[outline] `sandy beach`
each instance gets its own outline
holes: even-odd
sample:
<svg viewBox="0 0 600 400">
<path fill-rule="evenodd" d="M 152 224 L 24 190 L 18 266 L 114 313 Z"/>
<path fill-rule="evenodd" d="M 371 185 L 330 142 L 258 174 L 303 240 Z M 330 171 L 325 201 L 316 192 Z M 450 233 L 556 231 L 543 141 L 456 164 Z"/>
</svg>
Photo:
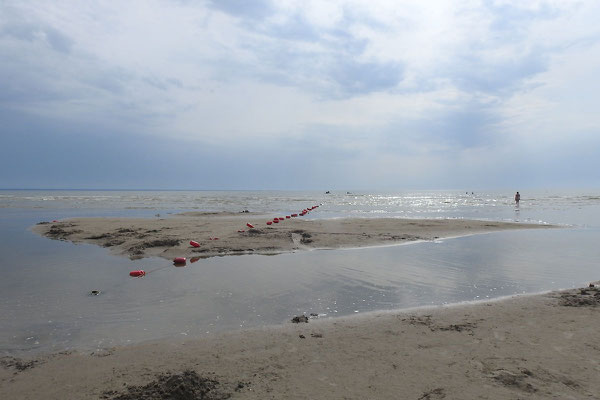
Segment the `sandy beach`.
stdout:
<svg viewBox="0 0 600 400">
<path fill-rule="evenodd" d="M 303 315 L 282 325 L 207 335 L 187 340 L 172 339 L 86 352 L 73 351 L 27 358 L 3 357 L 0 363 L 0 398 L 21 399 L 227 399 L 521 399 L 579 399 L 600 397 L 600 346 L 597 339 L 600 328 L 600 290 L 597 281 L 586 288 L 532 295 L 523 295 L 492 301 L 387 312 L 375 312 L 340 318 L 321 318 Z M 192 213 L 165 218 L 143 219 L 115 218 L 79 218 L 35 225 L 34 231 L 52 239 L 91 243 L 110 248 L 116 254 L 134 258 L 158 256 L 170 259 L 174 257 L 207 257 L 233 254 L 286 252 L 314 248 L 336 248 L 384 245 L 513 229 L 538 229 L 552 226 L 452 219 L 445 220 L 349 219 L 316 220 L 286 219 L 275 227 L 264 224 L 268 217 L 247 213 Z M 197 240 L 200 246 L 196 248 L 189 245 L 189 240 Z"/>
<path fill-rule="evenodd" d="M 2 358 L 0 370 L 0 399 L 226 399 L 549 399 L 594 399 L 600 397 L 600 346 L 597 339 L 600 326 L 600 291 L 597 287 L 515 297 L 498 301 L 421 309 L 403 312 L 374 313 L 339 319 L 310 319 L 306 322 L 216 335 L 184 342 L 155 342 L 82 354 L 73 352 L 40 356 L 32 359 Z"/>
<path fill-rule="evenodd" d="M 272 254 L 299 250 L 362 247 L 399 244 L 419 240 L 427 240 L 514 229 L 544 229 L 555 227 L 548 225 L 455 219 L 354 218 L 309 220 L 300 217 L 289 218 L 278 216 L 284 220 L 267 226 L 265 221 L 273 221 L 273 217 L 248 213 L 218 213 L 190 212 L 163 218 L 76 218 L 53 222 L 42 222 L 33 227 L 34 232 L 55 240 L 67 240 L 76 243 L 90 243 L 109 248 L 113 253 L 134 259 L 150 256 L 156 256 L 171 259 L 176 257 L 201 258 L 216 256 L 246 254 Z M 190 240 L 196 241 L 200 247 L 191 247 Z M 247 224 L 255 227 L 250 229 Z"/>
</svg>

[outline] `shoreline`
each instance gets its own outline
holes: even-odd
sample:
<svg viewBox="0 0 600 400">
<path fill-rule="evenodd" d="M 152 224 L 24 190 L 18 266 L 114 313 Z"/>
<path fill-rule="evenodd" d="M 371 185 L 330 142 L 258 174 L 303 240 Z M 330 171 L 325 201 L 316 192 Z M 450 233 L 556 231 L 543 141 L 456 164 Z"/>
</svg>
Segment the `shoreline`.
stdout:
<svg viewBox="0 0 600 400">
<path fill-rule="evenodd" d="M 393 398 L 436 399 L 449 398 L 592 398 L 599 395 L 600 347 L 597 343 L 597 333 L 600 328 L 600 282 L 594 282 L 595 287 L 512 296 L 498 299 L 414 309 L 378 312 L 298 323 L 213 334 L 198 339 L 156 341 L 85 354 L 77 352 L 46 354 L 30 359 L 0 358 L 0 398 L 88 399 L 132 399 L 179 387 L 192 393 L 208 392 L 211 399 L 316 398 L 330 399 Z"/>
<path fill-rule="evenodd" d="M 41 222 L 31 228 L 33 232 L 50 239 L 69 241 L 75 243 L 89 243 L 108 248 L 114 254 L 135 259 L 154 256 L 172 260 L 177 257 L 196 259 L 230 255 L 257 254 L 274 254 L 317 249 L 343 249 L 373 247 L 446 239 L 484 233 L 516 229 L 544 229 L 561 228 L 554 225 L 456 219 L 347 218 L 333 219 L 309 219 L 279 217 L 281 221 L 266 226 L 266 221 L 274 221 L 263 215 L 251 213 L 211 213 L 194 212 L 179 214 L 166 218 L 72 218 L 60 221 Z M 196 241 L 196 247 L 192 246 L 190 241 Z"/>
</svg>

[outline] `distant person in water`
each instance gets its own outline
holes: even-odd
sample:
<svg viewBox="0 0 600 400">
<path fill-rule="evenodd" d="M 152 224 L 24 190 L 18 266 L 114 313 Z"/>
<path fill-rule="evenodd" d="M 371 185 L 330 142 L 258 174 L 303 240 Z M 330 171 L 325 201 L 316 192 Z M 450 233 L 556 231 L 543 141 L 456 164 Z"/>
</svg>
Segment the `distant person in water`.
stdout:
<svg viewBox="0 0 600 400">
<path fill-rule="evenodd" d="M 517 191 L 515 195 L 515 202 L 518 206 L 520 201 L 520 197 L 521 197 L 519 192 Z"/>
</svg>

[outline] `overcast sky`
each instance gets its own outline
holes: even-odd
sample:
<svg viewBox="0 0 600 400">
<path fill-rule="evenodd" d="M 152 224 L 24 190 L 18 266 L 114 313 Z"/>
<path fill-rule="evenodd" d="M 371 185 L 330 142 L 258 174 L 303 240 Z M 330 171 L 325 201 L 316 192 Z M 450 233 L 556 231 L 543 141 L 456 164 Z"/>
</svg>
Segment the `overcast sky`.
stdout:
<svg viewBox="0 0 600 400">
<path fill-rule="evenodd" d="M 48 1 L 0 0 L 0 188 L 310 189 L 448 189 L 600 187 L 600 1 L 429 1 L 225 0 L 203 1 Z"/>
</svg>

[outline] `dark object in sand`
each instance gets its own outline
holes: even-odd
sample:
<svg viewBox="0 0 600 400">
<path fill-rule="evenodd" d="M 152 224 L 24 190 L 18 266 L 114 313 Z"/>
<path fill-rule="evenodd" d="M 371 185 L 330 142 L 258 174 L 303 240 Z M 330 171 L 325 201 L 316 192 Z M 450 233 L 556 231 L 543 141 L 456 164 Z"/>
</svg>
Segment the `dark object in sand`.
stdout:
<svg viewBox="0 0 600 400">
<path fill-rule="evenodd" d="M 308 323 L 309 321 L 308 317 L 304 316 L 306 315 L 302 315 L 300 316 L 296 316 L 292 318 L 291 322 L 296 323 Z"/>
<path fill-rule="evenodd" d="M 176 246 L 180 244 L 182 240 L 176 239 L 172 239 L 168 238 L 170 239 L 159 239 L 151 241 L 147 241 L 143 243 L 143 246 L 147 248 L 156 247 L 167 247 Z"/>
<path fill-rule="evenodd" d="M 301 234 L 302 236 L 301 240 L 299 241 L 304 244 L 313 242 L 312 238 L 311 240 L 310 238 L 313 236 L 309 233 L 305 232 Z"/>
<path fill-rule="evenodd" d="M 42 222 L 38 222 L 37 225 L 43 225 L 50 224 L 50 222 L 48 221 L 40 221 Z"/>
<path fill-rule="evenodd" d="M 101 291 L 99 290 L 92 290 L 90 293 L 90 295 L 96 296 L 100 295 Z"/>
<path fill-rule="evenodd" d="M 109 233 L 102 233 L 104 234 L 90 236 L 85 238 L 86 239 L 96 240 L 108 238 L 110 238 L 113 236 Z"/>
<path fill-rule="evenodd" d="M 105 392 L 103 398 L 115 400 L 161 400 L 165 399 L 180 400 L 219 400 L 231 398 L 231 393 L 226 393 L 219 390 L 219 381 L 201 377 L 194 371 L 187 370 L 180 374 L 176 374 L 172 375 L 168 374 L 162 375 L 155 380 L 144 386 L 129 386 L 126 393 L 120 394 L 113 392 Z"/>
<path fill-rule="evenodd" d="M 34 367 L 38 362 L 37 360 L 31 360 L 25 361 L 19 358 L 7 356 L 0 359 L 0 365 L 9 368 L 13 368 L 16 372 L 21 372 Z"/>
<path fill-rule="evenodd" d="M 140 244 L 136 244 L 128 249 L 128 252 L 133 255 L 144 255 L 144 249 L 148 248 L 159 247 L 171 247 L 179 245 L 181 242 L 181 240 L 168 238 L 169 239 L 159 239 L 150 241 L 146 241 Z"/>
<path fill-rule="evenodd" d="M 560 295 L 560 305 L 565 306 L 576 307 L 589 306 L 593 307 L 600 306 L 600 289 L 596 287 L 588 287 L 569 291 Z"/>
<path fill-rule="evenodd" d="M 63 229 L 63 226 L 54 225 L 52 225 L 45 235 L 53 239 L 62 240 L 66 240 L 67 237 L 73 234 L 83 232 L 80 230 L 74 230 L 68 231 Z M 71 226 L 73 225 L 69 225 L 69 227 Z"/>
</svg>

